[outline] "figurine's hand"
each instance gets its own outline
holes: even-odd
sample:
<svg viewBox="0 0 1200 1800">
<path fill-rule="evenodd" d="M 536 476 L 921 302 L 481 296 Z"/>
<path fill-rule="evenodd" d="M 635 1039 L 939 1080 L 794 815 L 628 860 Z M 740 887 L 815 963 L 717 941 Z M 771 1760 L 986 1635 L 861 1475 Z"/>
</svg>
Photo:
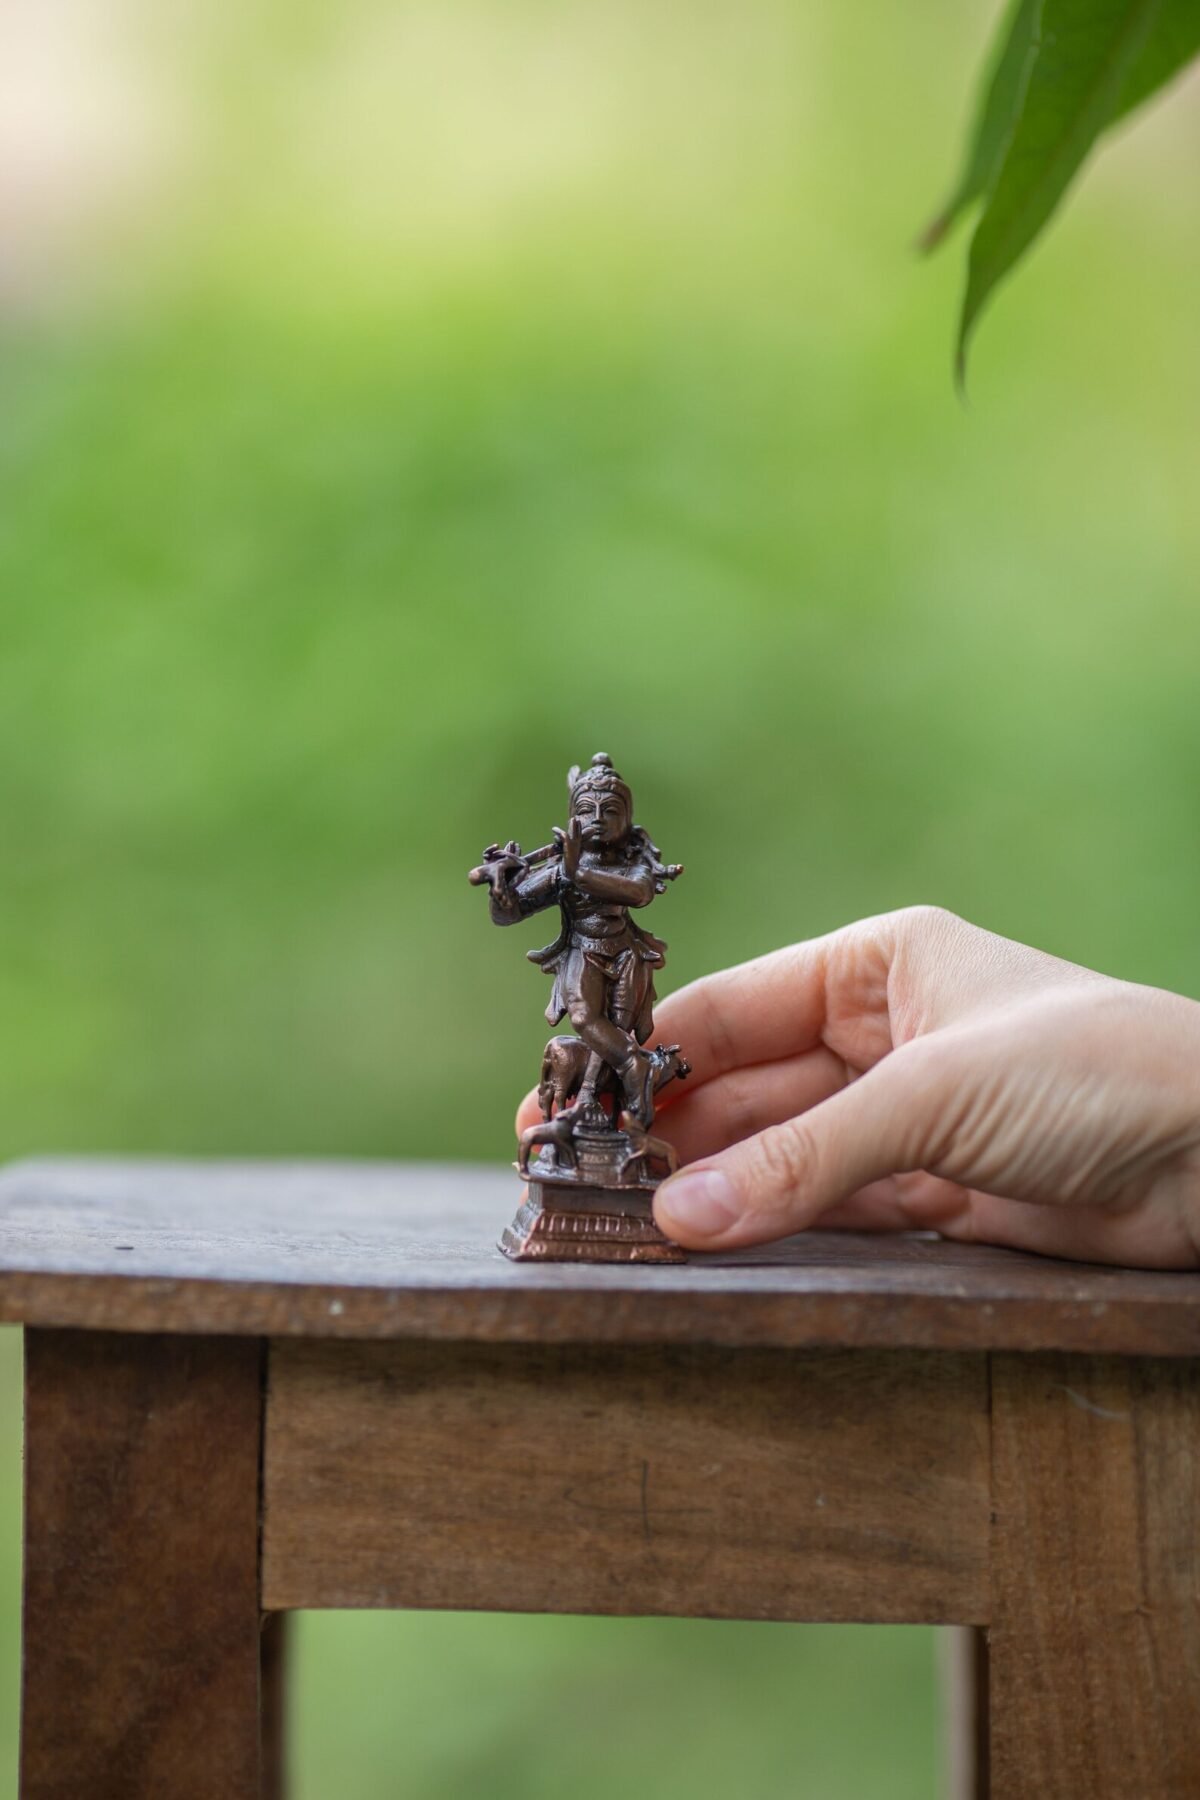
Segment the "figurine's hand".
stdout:
<svg viewBox="0 0 1200 1800">
<path fill-rule="evenodd" d="M 582 826 L 578 817 L 570 817 L 565 833 L 560 827 L 554 827 L 553 834 L 562 851 L 562 869 L 564 877 L 569 881 L 574 880 L 578 871 L 582 845 Z"/>
<path fill-rule="evenodd" d="M 1200 1003 L 1107 978 L 987 933 L 937 908 L 917 908 L 867 921 L 699 981 L 664 1002 L 656 1025 L 659 1038 L 683 1044 L 696 1073 L 683 1092 L 665 1094 L 660 1128 L 690 1165 L 659 1188 L 654 1213 L 665 1232 L 693 1248 L 725 1248 L 775 1239 L 813 1225 L 881 1230 L 922 1229 L 1069 1257 L 1150 1267 L 1200 1266 Z"/>
<path fill-rule="evenodd" d="M 468 879 L 473 886 L 488 884 L 494 889 L 504 889 L 514 876 L 524 872 L 527 860 L 522 856 L 519 843 L 511 839 L 502 849 L 498 844 L 492 844 L 485 850 L 482 862 L 469 872 Z"/>
</svg>

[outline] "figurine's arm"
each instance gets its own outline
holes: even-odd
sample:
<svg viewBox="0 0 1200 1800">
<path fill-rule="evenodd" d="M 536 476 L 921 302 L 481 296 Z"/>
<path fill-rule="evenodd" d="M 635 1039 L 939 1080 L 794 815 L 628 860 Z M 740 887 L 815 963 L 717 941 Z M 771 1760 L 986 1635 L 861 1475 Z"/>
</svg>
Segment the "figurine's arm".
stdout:
<svg viewBox="0 0 1200 1800">
<path fill-rule="evenodd" d="M 649 904 L 655 896 L 655 877 L 647 864 L 640 863 L 630 872 L 620 872 L 608 869 L 579 867 L 572 878 L 574 885 L 589 894 L 601 899 L 614 901 L 626 906 L 641 907 Z"/>
<path fill-rule="evenodd" d="M 547 907 L 556 900 L 560 864 L 555 860 L 527 872 L 513 883 L 503 877 L 492 882 L 489 895 L 489 908 L 492 921 L 498 925 L 510 925 Z"/>
</svg>

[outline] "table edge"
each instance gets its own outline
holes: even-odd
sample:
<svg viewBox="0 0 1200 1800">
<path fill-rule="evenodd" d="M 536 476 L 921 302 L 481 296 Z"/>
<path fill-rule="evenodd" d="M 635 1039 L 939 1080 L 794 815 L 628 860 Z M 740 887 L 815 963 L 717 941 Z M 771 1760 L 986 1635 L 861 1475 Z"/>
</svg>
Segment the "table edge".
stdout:
<svg viewBox="0 0 1200 1800">
<path fill-rule="evenodd" d="M 578 1342 L 743 1347 L 1110 1353 L 1131 1356 L 1200 1356 L 1200 1304 L 1183 1299 L 1116 1298 L 1102 1303 L 999 1296 L 986 1304 L 948 1294 L 741 1292 L 642 1290 L 631 1287 L 564 1290 L 523 1284 L 490 1287 L 453 1285 L 398 1288 L 116 1275 L 8 1271 L 0 1275 L 0 1324 L 142 1333 L 561 1344 Z"/>
</svg>

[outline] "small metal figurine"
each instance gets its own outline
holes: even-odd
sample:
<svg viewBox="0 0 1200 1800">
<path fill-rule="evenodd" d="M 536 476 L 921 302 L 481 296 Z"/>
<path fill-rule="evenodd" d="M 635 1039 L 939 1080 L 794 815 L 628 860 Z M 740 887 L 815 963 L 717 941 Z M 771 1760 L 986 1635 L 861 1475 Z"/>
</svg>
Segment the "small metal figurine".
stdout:
<svg viewBox="0 0 1200 1800">
<path fill-rule="evenodd" d="M 632 920 L 631 909 L 645 907 L 683 872 L 680 865 L 664 865 L 648 833 L 634 824 L 632 794 L 606 754 L 598 753 L 583 772 L 576 765 L 568 774 L 570 801 L 567 828 L 554 828 L 554 842 L 525 855 L 516 842 L 491 846 L 468 879 L 488 886 L 491 919 L 507 926 L 556 904 L 561 913 L 561 931 L 549 946 L 526 954 L 554 979 L 546 1016 L 553 1027 L 568 1017 L 577 1035 L 552 1036 L 544 1050 L 538 1094 L 543 1120 L 522 1133 L 516 1167 L 528 1181 L 528 1195 L 500 1242 L 509 1257 L 554 1260 L 676 1262 L 686 1259 L 653 1223 L 652 1198 L 659 1180 L 676 1167 L 673 1148 L 652 1134 L 656 1095 L 669 1081 L 691 1072 L 677 1045 L 645 1050 L 652 1032 L 655 971 L 664 966 L 666 945 Z"/>
</svg>

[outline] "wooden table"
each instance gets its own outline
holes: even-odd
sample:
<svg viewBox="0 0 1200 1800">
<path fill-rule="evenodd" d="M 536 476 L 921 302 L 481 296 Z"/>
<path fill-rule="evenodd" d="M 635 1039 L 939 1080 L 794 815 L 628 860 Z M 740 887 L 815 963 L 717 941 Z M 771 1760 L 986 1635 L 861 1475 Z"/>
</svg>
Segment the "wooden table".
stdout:
<svg viewBox="0 0 1200 1800">
<path fill-rule="evenodd" d="M 26 1800 L 242 1800 L 281 1793 L 277 1616 L 304 1607 L 474 1608 L 766 1619 L 903 1621 L 964 1626 L 957 1793 L 996 1800 L 1163 1800 L 1200 1794 L 1200 1378 L 1200 1276 L 1104 1270 L 916 1237 L 863 1239 L 815 1232 L 770 1250 L 658 1269 L 507 1264 L 492 1246 L 515 1200 L 511 1174 L 448 1166 L 39 1161 L 0 1175 L 0 1318 L 26 1325 L 26 1485 L 22 1793 Z"/>
</svg>

